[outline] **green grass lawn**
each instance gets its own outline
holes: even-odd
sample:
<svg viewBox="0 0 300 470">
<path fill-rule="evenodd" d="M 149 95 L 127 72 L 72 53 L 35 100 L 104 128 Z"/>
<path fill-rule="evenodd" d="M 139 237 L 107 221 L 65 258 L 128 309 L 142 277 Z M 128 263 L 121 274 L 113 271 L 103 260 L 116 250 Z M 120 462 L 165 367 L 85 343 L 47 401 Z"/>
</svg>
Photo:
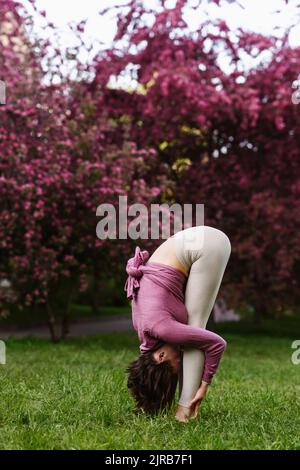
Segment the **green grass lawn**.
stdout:
<svg viewBox="0 0 300 470">
<path fill-rule="evenodd" d="M 124 367 L 137 356 L 138 342 L 134 332 L 104 334 L 93 338 L 69 340 L 62 344 L 54 345 L 41 339 L 13 340 L 7 341 L 7 364 L 0 366 L 1 389 L 0 410 L 0 449 L 107 449 L 111 450 L 130 449 L 175 449 L 180 450 L 203 449 L 300 449 L 300 365 L 293 365 L 291 361 L 291 341 L 300 338 L 299 329 L 283 337 L 227 331 L 223 334 L 229 345 L 198 418 L 186 424 L 179 423 L 174 419 L 173 412 L 157 417 L 135 416 L 132 411 L 133 402 L 127 390 Z"/>
</svg>

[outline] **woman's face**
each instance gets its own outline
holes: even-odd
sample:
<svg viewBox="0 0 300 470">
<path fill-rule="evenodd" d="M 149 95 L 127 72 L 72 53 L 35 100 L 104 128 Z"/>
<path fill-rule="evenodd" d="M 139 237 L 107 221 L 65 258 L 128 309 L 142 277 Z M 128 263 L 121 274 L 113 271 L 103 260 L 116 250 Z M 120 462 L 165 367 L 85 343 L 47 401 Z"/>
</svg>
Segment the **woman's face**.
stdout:
<svg viewBox="0 0 300 470">
<path fill-rule="evenodd" d="M 165 344 L 155 351 L 154 350 L 153 356 L 154 360 L 158 363 L 164 362 L 165 361 L 169 361 L 171 365 L 177 373 L 178 371 L 179 373 L 180 363 L 180 347 L 172 344 L 165 343 Z"/>
</svg>

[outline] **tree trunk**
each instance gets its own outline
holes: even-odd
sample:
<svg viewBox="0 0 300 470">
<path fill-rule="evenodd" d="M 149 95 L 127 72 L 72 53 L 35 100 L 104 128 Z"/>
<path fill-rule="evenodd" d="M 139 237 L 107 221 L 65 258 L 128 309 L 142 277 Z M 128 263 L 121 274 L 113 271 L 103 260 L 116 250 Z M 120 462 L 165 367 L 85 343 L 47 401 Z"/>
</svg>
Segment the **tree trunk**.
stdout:
<svg viewBox="0 0 300 470">
<path fill-rule="evenodd" d="M 49 301 L 47 301 L 46 306 L 48 319 L 48 323 L 51 339 L 53 343 L 58 343 L 61 339 L 61 338 L 58 334 L 57 329 L 57 325 L 56 320 L 51 307 Z"/>
<path fill-rule="evenodd" d="M 102 281 L 101 277 L 99 280 L 99 269 L 97 264 L 95 261 L 94 267 L 93 278 L 92 299 L 91 305 L 93 314 L 98 315 L 99 313 L 100 301 L 100 297 L 102 285 Z"/>
<path fill-rule="evenodd" d="M 61 324 L 61 339 L 65 339 L 66 338 L 70 331 L 70 315 L 71 305 L 73 298 L 75 290 L 75 287 L 73 286 L 70 291 L 70 293 L 68 297 L 66 307 L 63 314 Z"/>
<path fill-rule="evenodd" d="M 70 329 L 69 327 L 70 325 L 70 308 L 68 304 L 63 314 L 61 324 L 61 339 L 65 339 L 69 333 Z"/>
<path fill-rule="evenodd" d="M 93 314 L 98 315 L 99 313 L 99 281 L 94 277 L 93 287 L 92 292 L 92 303 L 91 301 L 92 310 Z"/>
</svg>

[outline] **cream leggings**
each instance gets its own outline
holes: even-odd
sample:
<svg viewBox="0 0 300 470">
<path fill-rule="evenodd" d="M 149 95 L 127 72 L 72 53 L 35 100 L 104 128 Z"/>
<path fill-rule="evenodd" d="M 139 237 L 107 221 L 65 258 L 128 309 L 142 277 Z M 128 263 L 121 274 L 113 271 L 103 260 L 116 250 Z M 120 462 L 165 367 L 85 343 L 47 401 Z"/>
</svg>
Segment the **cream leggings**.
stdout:
<svg viewBox="0 0 300 470">
<path fill-rule="evenodd" d="M 176 257 L 186 270 L 189 271 L 189 275 L 186 286 L 185 297 L 185 303 L 188 313 L 188 324 L 199 327 L 205 328 L 209 317 L 214 305 L 216 298 L 231 251 L 231 245 L 228 237 L 221 231 L 209 226 L 196 226 L 178 232 L 171 238 L 175 238 L 175 243 Z M 190 401 L 194 396 L 200 385 L 204 366 L 204 353 L 200 350 L 183 345 L 183 357 L 181 369 L 179 376 L 179 399 L 178 403 L 183 406 L 188 407 Z"/>
</svg>

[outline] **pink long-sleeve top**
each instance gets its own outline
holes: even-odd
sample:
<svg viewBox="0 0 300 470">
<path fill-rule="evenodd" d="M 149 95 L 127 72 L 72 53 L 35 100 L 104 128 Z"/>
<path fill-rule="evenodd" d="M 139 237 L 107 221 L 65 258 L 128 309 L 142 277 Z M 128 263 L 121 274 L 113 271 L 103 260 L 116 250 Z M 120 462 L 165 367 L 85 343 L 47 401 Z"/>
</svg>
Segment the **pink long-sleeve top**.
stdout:
<svg viewBox="0 0 300 470">
<path fill-rule="evenodd" d="M 185 275 L 175 268 L 161 263 L 153 262 L 147 262 L 149 255 L 148 251 L 142 251 L 136 246 L 135 256 L 128 260 L 126 268 L 128 276 L 124 289 L 127 293 L 127 298 L 132 300 L 131 305 L 133 326 L 137 333 L 140 341 L 140 352 L 143 353 L 156 348 L 165 343 L 180 345 L 188 344 L 205 352 L 205 361 L 202 381 L 210 384 L 219 364 L 221 358 L 226 346 L 226 341 L 218 335 L 203 328 L 188 325 L 188 313 L 184 301 L 184 292 L 187 279 Z"/>
</svg>

